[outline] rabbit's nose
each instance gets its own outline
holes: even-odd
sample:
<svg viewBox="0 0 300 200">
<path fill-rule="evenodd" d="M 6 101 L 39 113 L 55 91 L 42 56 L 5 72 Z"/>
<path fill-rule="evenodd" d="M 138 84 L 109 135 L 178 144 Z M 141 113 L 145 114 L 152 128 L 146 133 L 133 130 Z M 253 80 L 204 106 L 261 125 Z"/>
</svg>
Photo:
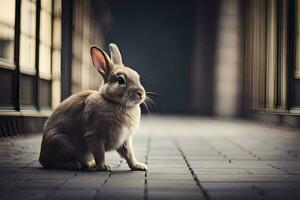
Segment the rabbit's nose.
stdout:
<svg viewBox="0 0 300 200">
<path fill-rule="evenodd" d="M 140 99 L 142 99 L 142 95 L 143 95 L 141 91 L 137 91 L 136 94 Z"/>
</svg>

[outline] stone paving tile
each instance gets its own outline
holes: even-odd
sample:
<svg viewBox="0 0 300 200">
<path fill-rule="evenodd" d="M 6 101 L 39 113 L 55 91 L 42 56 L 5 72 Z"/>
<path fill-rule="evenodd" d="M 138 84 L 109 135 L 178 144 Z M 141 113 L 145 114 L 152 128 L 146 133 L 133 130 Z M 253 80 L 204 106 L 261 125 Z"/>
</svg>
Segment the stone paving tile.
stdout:
<svg viewBox="0 0 300 200">
<path fill-rule="evenodd" d="M 2 173 L 1 175 L 1 179 L 3 180 L 20 179 L 29 180 L 27 179 L 47 180 L 57 179 L 60 180 L 60 179 L 64 180 L 72 176 L 74 175 L 72 175 L 67 173 L 65 174 L 61 173 L 57 174 L 53 174 L 53 172 L 50 176 L 49 173 L 40 171 L 41 170 L 38 170 L 34 173 L 18 173 L 20 172 L 12 173 L 8 173 L 6 174 Z"/>
<path fill-rule="evenodd" d="M 201 181 L 214 182 L 300 182 L 300 176 L 286 175 L 275 175 L 277 176 L 269 175 L 205 175 L 197 174 L 197 175 Z"/>
<path fill-rule="evenodd" d="M 58 184 L 59 185 L 62 184 L 66 181 L 64 180 L 54 180 L 56 181 L 50 180 L 30 180 L 28 181 L 24 180 L 20 179 L 22 180 L 15 180 L 5 181 L 1 181 L 1 187 L 0 191 L 5 190 L 5 191 L 22 190 L 28 190 L 28 189 L 44 191 L 45 190 L 51 190 L 56 188 Z"/>
<path fill-rule="evenodd" d="M 205 198 L 200 192 L 199 190 L 191 191 L 172 191 L 154 190 L 150 190 L 148 193 L 148 199 L 151 200 L 159 200 L 170 199 L 187 200 L 185 199 L 194 200 L 204 200 Z"/>
<path fill-rule="evenodd" d="M 144 190 L 133 188 L 104 188 L 94 197 L 97 199 L 108 199 L 115 200 L 119 199 L 130 200 L 143 200 L 144 198 Z"/>
<path fill-rule="evenodd" d="M 251 174 L 262 175 L 285 175 L 289 174 L 288 172 L 281 170 L 277 168 L 273 168 L 267 167 L 269 168 L 265 167 L 267 168 L 247 168 L 247 171 L 251 173 Z"/>
<path fill-rule="evenodd" d="M 81 190 L 75 189 L 71 189 L 61 188 L 63 189 L 56 190 L 47 195 L 46 199 L 49 200 L 64 200 L 68 199 L 77 200 L 92 200 L 93 198 L 96 194 L 97 190 L 95 189 L 90 188 L 88 189 L 79 189 Z"/>
<path fill-rule="evenodd" d="M 1 191 L 0 195 L 0 199 L 7 200 L 16 200 L 20 199 L 25 200 L 33 200 L 44 199 L 46 198 L 49 191 L 45 190 L 34 190 L 36 189 L 30 190 L 18 190 L 20 189 L 8 192 L 7 191 L 3 192 Z"/>
<path fill-rule="evenodd" d="M 147 179 L 150 180 L 168 180 L 166 181 L 171 180 L 178 181 L 182 180 L 186 181 L 187 180 L 191 180 L 192 178 L 192 177 L 191 173 L 187 172 L 189 173 L 184 173 L 180 174 L 176 173 L 157 173 L 149 172 L 147 175 Z"/>
<path fill-rule="evenodd" d="M 116 152 L 107 152 L 107 163 L 112 166 L 113 172 L 52 170 L 43 169 L 39 164 L 38 159 L 41 138 L 39 134 L 30 136 L 9 138 L 0 138 L 0 199 L 40 199 L 44 200 L 49 199 L 132 199 L 150 200 L 155 199 L 203 199 L 208 200 L 223 199 L 300 199 L 300 132 L 287 130 L 280 128 L 272 128 L 249 122 L 241 121 L 226 121 L 193 117 L 143 117 L 140 128 L 134 139 L 134 146 L 137 159 L 148 164 L 148 172 L 131 172 L 125 160 L 120 158 Z"/>
<path fill-rule="evenodd" d="M 258 184 L 255 182 L 203 182 L 201 183 L 204 189 L 208 191 L 209 190 L 227 190 L 234 189 L 232 190 L 247 189 L 251 189 L 254 185 Z"/>
<path fill-rule="evenodd" d="M 96 172 L 94 173 L 90 172 L 84 173 L 80 172 L 82 173 L 77 173 L 71 178 L 61 186 L 61 188 L 68 189 L 97 189 L 105 182 L 109 175 L 109 173 L 107 172 Z"/>
<path fill-rule="evenodd" d="M 149 190 L 173 190 L 177 191 L 180 190 L 187 191 L 191 190 L 193 191 L 198 190 L 198 188 L 194 181 L 192 179 L 190 180 L 159 180 L 155 179 L 157 180 L 148 180 L 147 186 Z"/>
<path fill-rule="evenodd" d="M 209 190 L 208 193 L 211 199 L 218 200 L 241 200 L 241 199 L 245 200 L 268 199 L 268 197 L 262 195 L 253 189 L 238 189 L 240 190 L 228 189 L 224 190 L 220 189 L 222 190 Z"/>
<path fill-rule="evenodd" d="M 270 166 L 273 166 L 279 169 L 284 170 L 287 172 L 292 173 L 290 174 L 300 175 L 300 161 L 292 161 L 288 162 L 284 161 L 286 162 L 280 161 L 272 161 L 271 163 L 270 161 Z"/>
<path fill-rule="evenodd" d="M 268 196 L 272 199 L 300 199 L 300 192 L 297 188 L 297 190 L 285 189 L 275 189 L 277 190 L 271 189 L 267 189 L 265 190 L 264 191 L 264 195 Z"/>
<path fill-rule="evenodd" d="M 152 168 L 148 169 L 153 173 L 172 173 L 183 174 L 190 173 L 189 169 L 187 168 L 162 168 L 150 169 Z"/>
<path fill-rule="evenodd" d="M 234 168 L 224 169 L 211 169 L 203 168 L 205 169 L 199 168 L 194 168 L 194 170 L 193 170 L 195 174 L 204 175 L 248 175 L 252 173 L 249 170 L 245 169 Z"/>
<path fill-rule="evenodd" d="M 112 180 L 110 178 L 103 187 L 106 188 L 124 189 L 139 189 L 144 190 L 144 179 L 129 180 L 121 179 L 116 179 Z"/>
</svg>

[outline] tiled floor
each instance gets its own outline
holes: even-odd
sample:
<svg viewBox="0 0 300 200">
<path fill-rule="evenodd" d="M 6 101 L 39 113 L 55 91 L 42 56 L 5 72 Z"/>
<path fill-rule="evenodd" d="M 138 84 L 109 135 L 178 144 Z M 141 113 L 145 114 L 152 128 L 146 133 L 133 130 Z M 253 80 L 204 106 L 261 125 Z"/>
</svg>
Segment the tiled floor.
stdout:
<svg viewBox="0 0 300 200">
<path fill-rule="evenodd" d="M 149 168 L 148 172 L 133 172 L 129 170 L 125 161 L 121 159 L 115 152 L 108 152 L 107 161 L 114 168 L 112 172 L 49 170 L 41 168 L 37 160 L 40 146 L 41 135 L 28 136 L 20 138 L 0 139 L 0 199 L 6 200 L 13 199 L 96 199 L 150 199 L 244 199 L 283 199 L 300 199 L 300 132 L 268 127 L 253 123 L 238 121 L 225 121 L 213 119 L 198 118 L 158 117 L 144 117 L 139 130 L 135 138 L 135 152 L 140 161 L 146 162 Z"/>
</svg>

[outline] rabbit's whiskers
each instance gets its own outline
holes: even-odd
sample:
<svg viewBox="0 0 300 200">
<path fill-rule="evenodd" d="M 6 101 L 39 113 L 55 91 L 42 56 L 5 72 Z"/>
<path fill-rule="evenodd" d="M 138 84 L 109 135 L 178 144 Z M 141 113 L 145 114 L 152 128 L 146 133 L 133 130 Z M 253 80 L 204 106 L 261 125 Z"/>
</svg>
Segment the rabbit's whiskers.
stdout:
<svg viewBox="0 0 300 200">
<path fill-rule="evenodd" d="M 146 92 L 146 94 L 155 95 L 162 96 L 158 93 L 154 92 Z"/>
<path fill-rule="evenodd" d="M 156 110 L 157 105 L 153 99 L 147 95 L 146 95 L 145 102 L 144 100 L 143 104 L 145 107 L 147 111 L 147 112 L 151 114 L 151 110 L 154 111 Z M 146 92 L 146 94 L 150 94 L 150 95 L 152 94 L 159 95 L 158 93 L 152 92 Z"/>
</svg>

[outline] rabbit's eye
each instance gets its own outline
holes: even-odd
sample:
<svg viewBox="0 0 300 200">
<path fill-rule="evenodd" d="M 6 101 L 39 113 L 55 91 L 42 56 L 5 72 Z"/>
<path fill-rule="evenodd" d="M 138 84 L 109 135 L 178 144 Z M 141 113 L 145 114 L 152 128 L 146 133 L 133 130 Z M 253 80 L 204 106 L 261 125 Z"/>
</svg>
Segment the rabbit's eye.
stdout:
<svg viewBox="0 0 300 200">
<path fill-rule="evenodd" d="M 122 76 L 118 76 L 117 78 L 118 84 L 123 85 L 125 84 L 125 78 Z"/>
</svg>

